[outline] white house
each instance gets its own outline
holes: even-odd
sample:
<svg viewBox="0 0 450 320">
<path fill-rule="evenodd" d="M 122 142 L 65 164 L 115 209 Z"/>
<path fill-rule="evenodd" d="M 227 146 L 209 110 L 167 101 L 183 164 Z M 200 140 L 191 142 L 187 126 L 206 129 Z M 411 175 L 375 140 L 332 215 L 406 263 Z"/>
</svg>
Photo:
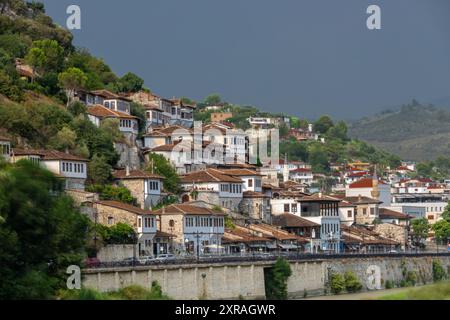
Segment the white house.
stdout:
<svg viewBox="0 0 450 320">
<path fill-rule="evenodd" d="M 121 111 L 117 111 L 109 109 L 101 105 L 93 105 L 87 109 L 88 117 L 96 126 L 100 126 L 101 122 L 106 119 L 118 119 L 119 123 L 119 128 L 120 132 L 124 133 L 130 140 L 130 141 L 134 141 L 139 131 L 138 118 L 130 115 Z"/>
<path fill-rule="evenodd" d="M 313 182 L 314 178 L 313 174 L 311 169 L 303 168 L 299 168 L 293 170 L 289 172 L 289 179 L 300 183 L 309 185 Z"/>
<path fill-rule="evenodd" d="M 47 169 L 57 175 L 61 176 L 65 178 L 65 188 L 67 189 L 84 190 L 85 186 L 85 182 L 87 178 L 87 165 L 89 160 L 84 158 L 66 153 L 53 150 L 39 150 L 43 155 L 41 162 Z"/>
<path fill-rule="evenodd" d="M 163 178 L 162 176 L 141 170 L 131 170 L 128 168 L 120 170 L 115 170 L 113 174 L 114 180 L 119 184 L 124 186 L 130 190 L 132 196 L 137 199 L 139 206 L 143 209 L 150 209 L 160 203 L 164 195 L 163 192 Z"/>
<path fill-rule="evenodd" d="M 382 181 L 377 178 L 363 178 L 347 186 L 346 185 L 345 193 L 346 197 L 355 197 L 362 196 L 376 199 L 382 202 L 381 207 L 390 206 L 392 200 L 391 189 L 390 185 Z"/>
<path fill-rule="evenodd" d="M 224 233 L 225 223 L 225 213 L 204 207 L 199 207 L 186 203 L 182 204 L 174 204 L 153 212 L 160 217 L 159 227 L 161 231 L 175 235 L 172 242 L 176 252 L 185 252 L 192 255 L 201 255 L 207 253 L 217 253 L 221 251 L 222 238 Z"/>
<path fill-rule="evenodd" d="M 238 207 L 243 197 L 243 182 L 241 179 L 225 174 L 219 170 L 210 168 L 208 169 L 192 172 L 182 176 L 180 185 L 184 190 L 184 194 L 182 198 L 183 202 L 187 202 L 193 200 L 202 200 L 208 203 L 215 204 L 231 210 L 238 211 Z"/>
</svg>

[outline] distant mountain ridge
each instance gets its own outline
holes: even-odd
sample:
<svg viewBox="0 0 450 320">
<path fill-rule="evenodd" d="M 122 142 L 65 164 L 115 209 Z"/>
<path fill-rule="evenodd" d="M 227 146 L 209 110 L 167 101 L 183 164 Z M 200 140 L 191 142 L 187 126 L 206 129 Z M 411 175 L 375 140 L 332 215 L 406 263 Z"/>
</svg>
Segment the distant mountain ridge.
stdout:
<svg viewBox="0 0 450 320">
<path fill-rule="evenodd" d="M 402 159 L 418 161 L 427 160 L 432 160 L 441 155 L 446 156 L 450 156 L 450 110 L 438 108 L 431 105 L 423 105 L 414 100 L 412 103 L 400 107 L 399 110 L 387 110 L 370 117 L 365 117 L 360 120 L 349 123 L 349 135 L 353 138 L 361 139 L 400 156 Z"/>
</svg>

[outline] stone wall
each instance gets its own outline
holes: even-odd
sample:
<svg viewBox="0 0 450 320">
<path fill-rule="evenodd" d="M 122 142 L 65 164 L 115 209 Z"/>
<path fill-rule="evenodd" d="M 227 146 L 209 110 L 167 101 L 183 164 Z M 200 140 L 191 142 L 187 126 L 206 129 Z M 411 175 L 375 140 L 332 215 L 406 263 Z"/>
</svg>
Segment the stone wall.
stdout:
<svg viewBox="0 0 450 320">
<path fill-rule="evenodd" d="M 134 255 L 134 245 L 107 245 L 107 246 L 100 248 L 100 249 L 97 253 L 97 257 L 100 261 L 105 262 L 121 261 L 127 258 L 133 257 Z"/>
<path fill-rule="evenodd" d="M 201 264 L 195 265 L 149 266 L 108 269 L 92 269 L 84 270 L 84 286 L 103 291 L 115 290 L 133 284 L 138 284 L 145 287 L 150 287 L 152 281 L 157 281 L 162 286 L 163 292 L 175 299 L 236 299 L 241 296 L 246 299 L 257 299 L 264 298 L 265 294 L 264 269 L 272 266 L 273 262 L 243 262 L 239 263 Z M 305 292 L 309 295 L 323 295 L 327 289 L 328 276 L 333 272 L 342 274 L 347 271 L 353 271 L 363 285 L 363 290 L 373 289 L 370 282 L 372 273 L 368 272 L 377 269 L 380 275 L 378 289 L 384 288 L 387 279 L 398 284 L 403 278 L 402 270 L 414 271 L 417 275 L 417 280 L 419 284 L 431 283 L 432 279 L 432 259 L 439 259 L 447 273 L 450 269 L 450 256 L 434 257 L 430 255 L 418 257 L 395 257 L 345 258 L 335 259 L 291 261 L 292 274 L 288 281 L 288 292 L 290 297 L 304 297 Z"/>
</svg>

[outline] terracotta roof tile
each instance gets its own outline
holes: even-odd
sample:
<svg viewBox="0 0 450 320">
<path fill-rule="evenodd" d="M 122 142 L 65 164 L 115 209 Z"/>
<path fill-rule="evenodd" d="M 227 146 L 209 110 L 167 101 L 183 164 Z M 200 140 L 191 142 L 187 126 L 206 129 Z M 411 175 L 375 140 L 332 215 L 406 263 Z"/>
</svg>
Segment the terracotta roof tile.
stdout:
<svg viewBox="0 0 450 320">
<path fill-rule="evenodd" d="M 156 174 L 152 174 L 143 170 L 131 170 L 129 171 L 129 175 L 127 175 L 126 170 L 115 170 L 113 174 L 114 178 L 119 179 L 157 179 L 161 180 L 164 178 L 161 176 Z"/>
<path fill-rule="evenodd" d="M 369 188 L 373 187 L 373 179 L 371 178 L 363 178 L 349 185 L 349 188 Z M 379 184 L 383 185 L 386 184 L 386 183 L 380 180 L 379 179 Z"/>
<path fill-rule="evenodd" d="M 181 183 L 191 183 L 212 182 L 223 182 L 238 183 L 242 183 L 242 180 L 225 174 L 221 171 L 211 168 L 207 168 L 209 169 L 197 171 L 181 176 Z"/>
<path fill-rule="evenodd" d="M 133 119 L 137 119 L 137 117 L 128 114 L 123 112 L 112 110 L 101 105 L 94 105 L 90 107 L 89 107 L 87 111 L 87 113 L 93 116 L 101 118 L 114 118 Z"/>
<path fill-rule="evenodd" d="M 142 215 L 150 215 L 155 213 L 149 210 L 145 210 L 135 206 L 117 201 L 107 200 L 100 200 L 95 202 L 97 204 L 112 207 L 137 214 Z"/>
<path fill-rule="evenodd" d="M 74 161 L 89 162 L 89 160 L 88 159 L 73 155 L 67 153 L 54 150 L 39 150 L 43 155 L 43 160 L 63 160 Z"/>
<path fill-rule="evenodd" d="M 173 214 L 194 215 L 217 215 L 222 216 L 226 215 L 225 213 L 217 211 L 204 207 L 195 206 L 188 204 L 173 204 L 163 208 L 159 209 L 155 211 L 154 212 L 154 213 L 159 214 Z"/>
<path fill-rule="evenodd" d="M 282 227 L 320 227 L 320 224 L 318 224 L 298 216 L 290 213 L 283 213 L 285 214 L 278 215 L 274 215 L 272 220 L 274 225 L 276 225 Z"/>
</svg>

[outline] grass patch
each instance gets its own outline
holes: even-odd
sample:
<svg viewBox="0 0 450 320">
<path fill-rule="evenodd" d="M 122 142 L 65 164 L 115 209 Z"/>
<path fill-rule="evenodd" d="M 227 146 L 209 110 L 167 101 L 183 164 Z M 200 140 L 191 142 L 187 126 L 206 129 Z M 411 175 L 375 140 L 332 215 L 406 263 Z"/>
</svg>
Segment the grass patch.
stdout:
<svg viewBox="0 0 450 320">
<path fill-rule="evenodd" d="M 447 281 L 410 289 L 392 294 L 386 295 L 378 299 L 383 300 L 450 300 L 450 282 Z"/>
<path fill-rule="evenodd" d="M 140 286 L 134 285 L 126 287 L 117 291 L 102 293 L 93 289 L 87 288 L 83 288 L 80 290 L 63 290 L 59 291 L 58 296 L 58 300 L 168 300 L 171 298 L 163 294 L 160 286 L 157 282 L 153 282 L 150 290 L 147 289 Z"/>
</svg>

